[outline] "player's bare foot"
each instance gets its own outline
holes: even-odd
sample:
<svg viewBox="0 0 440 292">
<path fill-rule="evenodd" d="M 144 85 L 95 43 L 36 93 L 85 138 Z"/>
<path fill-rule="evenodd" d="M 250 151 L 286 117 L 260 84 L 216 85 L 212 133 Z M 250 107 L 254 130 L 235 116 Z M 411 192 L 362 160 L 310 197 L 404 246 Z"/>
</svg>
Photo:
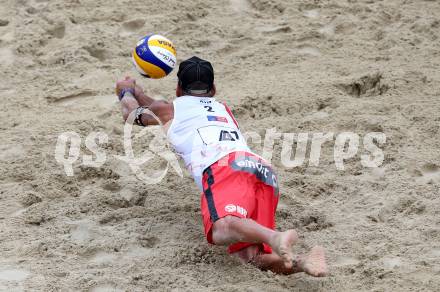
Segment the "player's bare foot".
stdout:
<svg viewBox="0 0 440 292">
<path fill-rule="evenodd" d="M 275 235 L 272 246 L 276 254 L 278 254 L 283 260 L 285 267 L 289 269 L 293 267 L 293 257 L 294 259 L 292 247 L 298 239 L 297 231 L 293 230 L 288 230 L 283 232 L 279 232 Z"/>
<path fill-rule="evenodd" d="M 323 248 L 319 246 L 314 246 L 311 250 L 308 255 L 304 256 L 301 260 L 300 265 L 302 270 L 306 273 L 312 276 L 318 277 L 322 277 L 328 274 L 327 266 L 325 258 L 325 252 Z"/>
</svg>

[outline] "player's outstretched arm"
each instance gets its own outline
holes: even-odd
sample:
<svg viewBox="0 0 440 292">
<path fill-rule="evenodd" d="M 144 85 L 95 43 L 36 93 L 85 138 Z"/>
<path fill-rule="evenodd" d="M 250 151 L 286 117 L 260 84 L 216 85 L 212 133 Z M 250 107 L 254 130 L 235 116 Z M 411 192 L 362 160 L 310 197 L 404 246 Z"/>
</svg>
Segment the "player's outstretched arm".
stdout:
<svg viewBox="0 0 440 292">
<path fill-rule="evenodd" d="M 149 107 L 154 101 L 155 103 L 155 99 L 152 98 L 145 94 L 143 90 L 139 85 L 135 85 L 135 91 L 134 95 L 138 102 L 140 106 Z"/>
<path fill-rule="evenodd" d="M 140 106 L 139 103 L 131 92 L 135 93 L 135 80 L 127 77 L 125 79 L 117 81 L 115 90 L 118 97 L 120 101 L 122 113 L 125 122 L 132 111 L 136 110 Z"/>
<path fill-rule="evenodd" d="M 144 125 L 157 125 L 161 124 L 164 125 L 166 124 L 173 119 L 174 113 L 173 109 L 173 105 L 165 101 L 154 101 L 147 109 L 151 112 L 145 111 L 141 118 Z M 148 113 L 153 112 L 154 116 Z"/>
<path fill-rule="evenodd" d="M 140 125 L 146 126 L 153 125 L 160 125 L 159 121 L 163 124 L 165 124 L 173 118 L 173 105 L 164 101 L 157 101 L 143 94 L 141 88 L 136 86 L 135 80 L 129 77 L 116 82 L 116 93 L 120 100 L 124 122 L 134 110 L 138 116 L 138 121 L 135 121 Z M 153 115 L 150 114 L 152 111 Z"/>
<path fill-rule="evenodd" d="M 136 81 L 135 79 L 128 76 L 123 79 L 116 82 L 116 95 L 119 96 L 122 89 L 123 89 L 129 84 L 134 83 L 134 96 L 138 102 L 139 105 L 142 106 L 149 107 L 155 100 L 144 93 L 143 89 L 138 85 L 137 86 Z"/>
</svg>

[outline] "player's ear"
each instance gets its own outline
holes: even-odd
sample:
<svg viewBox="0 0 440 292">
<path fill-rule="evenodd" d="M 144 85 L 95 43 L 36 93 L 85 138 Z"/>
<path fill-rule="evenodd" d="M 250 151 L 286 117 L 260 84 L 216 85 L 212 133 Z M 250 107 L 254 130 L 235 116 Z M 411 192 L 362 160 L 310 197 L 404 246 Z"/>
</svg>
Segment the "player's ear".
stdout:
<svg viewBox="0 0 440 292">
<path fill-rule="evenodd" d="M 211 96 L 215 96 L 216 92 L 216 87 L 214 83 L 210 92 L 211 94 Z"/>
<path fill-rule="evenodd" d="M 176 92 L 176 97 L 179 97 L 183 95 L 183 91 L 180 85 L 178 84 L 177 83 Z"/>
</svg>

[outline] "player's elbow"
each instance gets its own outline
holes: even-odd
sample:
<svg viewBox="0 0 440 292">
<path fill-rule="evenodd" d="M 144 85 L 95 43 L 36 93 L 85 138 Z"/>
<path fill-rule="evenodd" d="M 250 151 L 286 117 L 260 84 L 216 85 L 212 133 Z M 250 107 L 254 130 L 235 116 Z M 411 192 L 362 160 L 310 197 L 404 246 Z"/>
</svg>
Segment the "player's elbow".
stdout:
<svg viewBox="0 0 440 292">
<path fill-rule="evenodd" d="M 155 101 L 149 106 L 149 110 L 153 113 L 154 113 L 154 116 L 150 116 L 154 119 L 154 124 L 160 124 L 160 123 L 164 124 L 168 122 L 173 116 L 172 105 L 171 107 L 169 103 L 162 101 Z"/>
</svg>

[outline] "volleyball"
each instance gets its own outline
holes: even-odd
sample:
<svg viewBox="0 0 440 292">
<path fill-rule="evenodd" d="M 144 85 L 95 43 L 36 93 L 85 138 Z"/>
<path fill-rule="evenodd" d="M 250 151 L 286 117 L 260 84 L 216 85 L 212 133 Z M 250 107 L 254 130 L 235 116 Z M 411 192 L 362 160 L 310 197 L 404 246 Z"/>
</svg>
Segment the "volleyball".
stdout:
<svg viewBox="0 0 440 292">
<path fill-rule="evenodd" d="M 140 39 L 132 53 L 132 59 L 135 67 L 138 72 L 145 77 L 156 79 L 162 78 L 168 75 L 174 68 L 176 64 L 176 51 L 174 46 L 171 41 L 163 36 L 156 34 L 151 34 Z"/>
</svg>

